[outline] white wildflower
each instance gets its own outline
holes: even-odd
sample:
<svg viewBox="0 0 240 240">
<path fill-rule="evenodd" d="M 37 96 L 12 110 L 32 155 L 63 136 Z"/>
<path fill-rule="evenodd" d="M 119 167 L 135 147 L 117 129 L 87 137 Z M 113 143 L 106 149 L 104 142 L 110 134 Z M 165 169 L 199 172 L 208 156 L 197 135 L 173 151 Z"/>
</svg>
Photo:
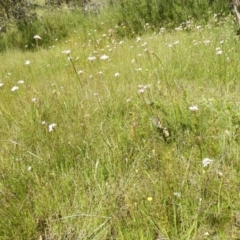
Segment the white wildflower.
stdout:
<svg viewBox="0 0 240 240">
<path fill-rule="evenodd" d="M 0 86 L 1 88 L 4 84 L 0 82 Z"/>
<path fill-rule="evenodd" d="M 88 59 L 89 61 L 93 61 L 97 59 L 96 58 L 95 56 L 89 56 Z"/>
<path fill-rule="evenodd" d="M 182 29 L 181 25 L 180 27 L 176 27 L 175 30 L 176 31 L 181 31 Z"/>
<path fill-rule="evenodd" d="M 213 160 L 208 158 L 204 158 L 202 161 L 203 167 L 206 167 L 213 162 Z"/>
<path fill-rule="evenodd" d="M 29 59 L 28 61 L 27 59 L 25 62 L 25 65 L 29 65 L 30 63 Z"/>
<path fill-rule="evenodd" d="M 49 125 L 48 128 L 49 132 L 52 132 L 57 125 L 58 124 L 53 123 Z"/>
<path fill-rule="evenodd" d="M 189 110 L 193 112 L 195 112 L 199 110 L 198 107 L 199 106 L 193 105 L 189 107 Z"/>
<path fill-rule="evenodd" d="M 27 169 L 28 171 L 32 171 L 32 167 L 30 165 Z"/>
<path fill-rule="evenodd" d="M 116 77 L 120 76 L 120 73 L 116 72 L 115 74 L 115 78 Z"/>
<path fill-rule="evenodd" d="M 138 89 L 138 93 L 142 94 L 146 91 L 144 90 L 150 89 L 150 85 L 149 84 L 147 85 L 138 85 L 139 91 Z"/>
<path fill-rule="evenodd" d="M 83 73 L 83 70 L 79 70 L 78 72 L 78 76 L 79 75 Z"/>
<path fill-rule="evenodd" d="M 218 55 L 220 55 L 224 52 L 222 50 L 218 50 L 216 53 Z"/>
<path fill-rule="evenodd" d="M 13 92 L 18 90 L 20 88 L 17 86 L 13 86 L 15 87 L 12 87 L 11 91 Z"/>
<path fill-rule="evenodd" d="M 41 40 L 42 39 L 39 35 L 35 35 L 33 38 L 37 40 L 40 39 Z"/>
<path fill-rule="evenodd" d="M 165 30 L 165 28 L 160 28 L 160 33 L 163 33 Z"/>
<path fill-rule="evenodd" d="M 16 83 L 20 84 L 24 84 L 24 80 L 20 80 Z"/>
<path fill-rule="evenodd" d="M 69 55 L 71 52 L 71 50 L 65 50 L 61 52 L 64 54 Z"/>
<path fill-rule="evenodd" d="M 137 37 L 137 41 L 136 39 L 137 42 L 141 41 L 141 37 Z"/>
<path fill-rule="evenodd" d="M 104 54 L 105 55 L 103 55 L 99 58 L 102 60 L 106 60 L 110 57 L 108 56 Z"/>
</svg>

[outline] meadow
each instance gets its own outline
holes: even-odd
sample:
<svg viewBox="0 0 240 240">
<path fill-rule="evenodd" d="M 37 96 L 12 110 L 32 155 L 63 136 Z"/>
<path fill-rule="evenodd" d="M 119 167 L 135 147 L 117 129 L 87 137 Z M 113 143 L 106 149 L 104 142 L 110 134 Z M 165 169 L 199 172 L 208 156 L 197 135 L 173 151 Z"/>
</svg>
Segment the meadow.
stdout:
<svg viewBox="0 0 240 240">
<path fill-rule="evenodd" d="M 145 34 L 131 38 L 120 38 L 114 33 L 127 27 L 97 15 L 97 23 L 83 29 L 76 26 L 65 40 L 55 40 L 55 44 L 47 48 L 41 46 L 43 39 L 36 40 L 37 48 L 33 51 L 10 49 L 0 54 L 0 147 L 0 218 L 0 239 L 7 240 L 37 239 L 41 240 L 74 239 L 94 240 L 107 239 L 179 240 L 212 239 L 240 239 L 240 183 L 239 179 L 240 163 L 239 149 L 240 137 L 240 128 L 239 38 L 236 34 L 236 23 L 233 16 L 227 15 L 219 21 L 213 13 L 210 22 L 202 25 L 192 19 L 171 30 L 161 28 L 153 30 L 149 24 L 145 24 Z"/>
</svg>

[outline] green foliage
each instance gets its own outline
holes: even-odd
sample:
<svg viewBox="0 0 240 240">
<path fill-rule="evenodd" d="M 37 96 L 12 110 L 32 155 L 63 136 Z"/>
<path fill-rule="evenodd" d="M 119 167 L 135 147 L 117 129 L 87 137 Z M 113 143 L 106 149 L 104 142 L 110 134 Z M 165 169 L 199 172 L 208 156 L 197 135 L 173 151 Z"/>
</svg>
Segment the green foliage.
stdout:
<svg viewBox="0 0 240 240">
<path fill-rule="evenodd" d="M 32 15 L 31 10 L 30 12 L 29 2 L 26 0 L 0 0 L 0 32 L 5 31 L 7 30 L 7 26 L 11 23 L 15 22 L 16 23 L 24 22 L 26 25 L 26 23 L 31 21 Z"/>
<path fill-rule="evenodd" d="M 37 46 L 36 41 L 32 36 L 39 35 L 42 39 L 38 43 L 38 47 L 43 47 L 45 48 L 55 44 L 55 42 L 59 40 L 65 39 L 78 24 L 84 26 L 84 22 L 86 19 L 81 12 L 82 11 L 75 10 L 73 14 L 68 11 L 61 10 L 55 11 L 46 11 L 42 17 L 37 17 L 27 24 L 20 22 L 15 24 L 5 33 L 0 36 L 2 40 L 0 43 L 0 49 L 1 51 L 12 48 L 29 49 L 36 49 Z"/>
<path fill-rule="evenodd" d="M 81 2 L 80 6 L 76 6 L 74 1 L 68 1 L 68 7 L 75 6 L 76 8 L 72 12 L 58 8 L 49 9 L 45 7 L 40 11 L 39 7 L 34 8 L 30 5 L 21 5 L 23 10 L 24 15 L 17 16 L 14 11 L 7 13 L 2 12 L 5 20 L 7 15 L 11 13 L 14 20 L 7 27 L 6 31 L 0 35 L 0 51 L 11 48 L 32 49 L 36 48 L 36 42 L 32 37 L 37 34 L 43 38 L 38 44 L 42 47 L 48 47 L 54 44 L 55 39 L 61 40 L 67 37 L 73 28 L 77 25 L 83 26 L 83 31 L 86 31 L 86 26 L 92 22 L 97 21 L 99 16 L 107 14 L 109 18 L 113 18 L 117 23 L 119 27 L 115 32 L 118 36 L 133 36 L 141 34 L 150 30 L 156 30 L 162 27 L 175 27 L 181 25 L 186 25 L 186 21 L 194 19 L 203 23 L 208 21 L 212 12 L 217 13 L 229 11 L 227 1 L 210 1 L 205 0 L 201 1 L 180 1 L 136 0 L 122 0 L 113 2 L 108 5 L 85 2 Z M 98 8 L 100 4 L 102 13 L 98 16 L 95 15 L 95 11 L 90 9 Z M 85 6 L 91 10 L 85 11 L 88 15 L 82 13 Z M 102 6 L 106 6 L 104 11 Z M 9 5 L 7 9 L 11 7 Z"/>
<path fill-rule="evenodd" d="M 180 25 L 188 20 L 193 18 L 198 21 L 207 22 L 212 13 L 212 12 L 217 13 L 225 12 L 229 11 L 228 7 L 229 5 L 227 1 L 217 0 L 219 1 L 212 1 L 210 4 L 208 0 L 195 1 L 195 0 L 186 1 L 180 0 L 175 1 L 171 0 L 164 0 L 160 1 L 156 0 L 124 0 L 117 2 L 117 19 L 120 25 L 127 27 L 124 31 L 120 30 L 120 34 L 124 35 L 126 34 L 132 36 L 139 34 L 144 33 L 146 29 L 146 24 L 150 24 L 153 28 L 166 27 L 168 26 L 171 27 Z"/>
<path fill-rule="evenodd" d="M 24 30 L 23 25 L 11 29 L 12 39 L 20 44 L 24 35 L 29 41 L 28 45 L 35 44 L 31 35 L 40 34 L 39 47 L 34 51 L 9 50 L 0 54 L 1 66 L 0 95 L 0 144 L 0 205 L 0 239 L 86 239 L 90 240 L 109 239 L 182 239 L 235 239 L 240 236 L 239 225 L 240 221 L 239 182 L 240 160 L 239 152 L 240 134 L 239 129 L 240 121 L 239 72 L 239 39 L 234 37 L 234 21 L 231 15 L 220 21 L 213 15 L 206 26 L 190 19 L 187 28 L 181 27 L 170 32 L 148 33 L 136 39 L 119 39 L 116 19 L 104 18 L 112 13 L 105 13 L 94 18 L 87 18 L 67 12 L 60 18 L 55 12 L 42 18 L 43 28 L 34 21 L 32 30 L 21 35 Z M 46 48 L 49 33 L 55 36 L 60 27 L 69 33 L 67 41 L 57 41 L 54 48 Z M 206 158 L 212 160 L 205 166 L 202 161 Z M 69 27 L 68 32 L 64 27 L 66 23 Z M 90 62 L 89 56 L 96 58 Z"/>
</svg>

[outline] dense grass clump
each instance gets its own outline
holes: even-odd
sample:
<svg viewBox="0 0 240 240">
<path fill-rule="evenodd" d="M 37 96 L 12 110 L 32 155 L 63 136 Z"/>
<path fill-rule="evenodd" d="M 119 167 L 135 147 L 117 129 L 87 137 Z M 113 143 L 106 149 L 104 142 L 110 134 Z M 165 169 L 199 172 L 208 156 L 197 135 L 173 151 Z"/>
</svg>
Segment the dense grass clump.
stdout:
<svg viewBox="0 0 240 240">
<path fill-rule="evenodd" d="M 6 26 L 6 32 L 1 32 L 0 39 L 0 51 L 3 51 L 14 48 L 22 49 L 36 49 L 38 45 L 32 37 L 37 34 L 44 37 L 40 43 L 41 47 L 50 47 L 55 44 L 56 40 L 62 40 L 67 38 L 70 32 L 77 28 L 83 32 L 82 37 L 84 37 L 89 28 L 97 29 L 101 28 L 101 23 L 107 19 L 110 21 L 114 21 L 115 27 L 119 27 L 115 31 L 115 36 L 124 37 L 135 37 L 150 31 L 158 31 L 161 27 L 173 29 L 177 26 L 188 28 L 191 21 L 196 21 L 202 24 L 206 24 L 215 12 L 218 19 L 229 13 L 229 2 L 221 0 L 210 1 L 206 0 L 199 1 L 167 0 L 162 1 L 154 0 L 132 0 L 110 1 L 104 0 L 88 2 L 84 4 L 76 5 L 73 1 L 69 1 L 69 5 L 63 4 L 58 7 L 54 6 L 46 7 L 43 0 L 39 0 L 36 5 L 30 4 L 28 9 L 30 17 L 26 20 L 22 21 L 14 21 Z"/>
<path fill-rule="evenodd" d="M 0 51 L 3 51 L 11 49 L 32 50 L 36 49 L 39 46 L 46 48 L 52 47 L 57 42 L 65 39 L 77 28 L 81 29 L 82 32 L 81 37 L 84 37 L 89 28 L 95 28 L 98 26 L 98 22 L 93 19 L 89 17 L 84 16 L 83 12 L 77 9 L 72 12 L 69 10 L 59 9 L 55 9 L 49 10 L 47 9 L 38 13 L 32 21 L 27 23 L 21 22 L 14 24 L 10 27 L 9 27 L 7 32 L 0 35 Z M 41 36 L 42 40 L 37 43 L 33 37 L 36 34 Z"/>
<path fill-rule="evenodd" d="M 206 23 L 211 17 L 215 13 L 224 13 L 229 12 L 229 2 L 220 0 L 216 1 L 210 1 L 206 0 L 200 1 L 189 0 L 191 1 L 173 0 L 165 0 L 161 1 L 155 0 L 141 0 L 143 1 L 135 0 L 125 0 L 121 1 L 116 1 L 117 11 L 117 18 L 119 22 L 125 29 L 118 34 L 121 34 L 131 36 L 136 36 L 136 34 L 140 34 L 144 33 L 149 26 L 154 29 L 162 27 L 168 27 L 172 28 L 182 24 L 186 26 L 186 22 L 193 18 L 199 22 Z"/>
<path fill-rule="evenodd" d="M 201 25 L 192 19 L 187 28 L 178 25 L 171 31 L 152 31 L 151 25 L 144 35 L 129 39 L 125 38 L 119 39 L 118 30 L 123 27 L 111 19 L 99 17 L 97 23 L 92 20 L 81 25 L 73 25 L 64 41 L 57 41 L 51 49 L 42 47 L 48 35 L 37 31 L 41 38 L 35 51 L 21 51 L 13 49 L 1 54 L 0 79 L 0 145 L 0 205 L 0 239 L 32 239 L 177 239 L 237 239 L 240 233 L 239 224 L 239 174 L 240 168 L 239 145 L 239 66 L 239 40 L 235 35 L 235 23 L 232 16 L 227 16 L 219 22 L 214 14 L 207 24 Z"/>
</svg>

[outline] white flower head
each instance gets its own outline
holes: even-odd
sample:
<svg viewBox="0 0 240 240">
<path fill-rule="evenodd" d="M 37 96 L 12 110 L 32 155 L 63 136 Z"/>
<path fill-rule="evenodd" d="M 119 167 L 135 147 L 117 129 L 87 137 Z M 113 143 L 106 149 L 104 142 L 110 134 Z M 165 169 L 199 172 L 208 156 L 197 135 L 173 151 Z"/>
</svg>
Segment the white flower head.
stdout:
<svg viewBox="0 0 240 240">
<path fill-rule="evenodd" d="M 109 56 L 108 56 L 104 54 L 104 56 L 103 54 L 100 58 L 101 60 L 105 60 L 109 59 Z"/>
<path fill-rule="evenodd" d="M 136 41 L 138 42 L 141 41 L 141 37 L 137 37 Z"/>
<path fill-rule="evenodd" d="M 32 167 L 30 165 L 27 169 L 28 171 L 32 171 Z"/>
<path fill-rule="evenodd" d="M 144 88 L 140 88 L 138 91 L 138 93 L 142 94 L 146 91 L 145 90 Z"/>
<path fill-rule="evenodd" d="M 30 63 L 29 59 L 28 61 L 27 59 L 25 62 L 25 65 L 29 65 Z"/>
<path fill-rule="evenodd" d="M 202 161 L 203 167 L 207 167 L 209 165 L 213 162 L 213 160 L 208 158 L 204 158 Z"/>
<path fill-rule="evenodd" d="M 181 31 L 182 29 L 182 27 L 180 26 L 178 27 L 177 28 L 176 26 L 175 31 Z"/>
<path fill-rule="evenodd" d="M 35 35 L 33 38 L 37 40 L 41 40 L 42 39 L 39 35 Z"/>
<path fill-rule="evenodd" d="M 71 50 L 65 50 L 61 52 L 64 54 L 69 55 L 71 52 Z"/>
<path fill-rule="evenodd" d="M 224 52 L 222 50 L 218 50 L 216 53 L 218 55 L 220 55 Z"/>
<path fill-rule="evenodd" d="M 95 56 L 89 56 L 88 59 L 89 61 L 93 61 L 97 59 L 96 58 Z"/>
<path fill-rule="evenodd" d="M 12 87 L 11 91 L 14 92 L 18 90 L 20 88 L 17 86 L 13 86 L 15 87 Z"/>
<path fill-rule="evenodd" d="M 146 85 L 138 85 L 139 91 L 138 89 L 138 93 L 143 94 L 145 91 L 146 90 L 150 89 L 150 84 Z"/>
<path fill-rule="evenodd" d="M 20 80 L 16 83 L 20 84 L 24 84 L 24 80 Z"/>
<path fill-rule="evenodd" d="M 120 76 L 120 73 L 116 72 L 115 74 L 115 78 L 116 77 Z"/>
<path fill-rule="evenodd" d="M 166 29 L 162 27 L 161 29 L 160 27 L 160 33 L 163 33 L 165 30 Z"/>
<path fill-rule="evenodd" d="M 4 85 L 1 81 L 0 83 L 0 88 Z"/>
<path fill-rule="evenodd" d="M 56 123 L 53 123 L 49 125 L 48 128 L 49 132 L 52 132 L 57 125 Z"/>
<path fill-rule="evenodd" d="M 83 70 L 79 70 L 78 72 L 78 76 L 79 75 L 83 73 Z"/>
<path fill-rule="evenodd" d="M 199 106 L 193 105 L 189 107 L 189 110 L 193 112 L 195 112 L 199 110 L 198 107 Z"/>
</svg>

